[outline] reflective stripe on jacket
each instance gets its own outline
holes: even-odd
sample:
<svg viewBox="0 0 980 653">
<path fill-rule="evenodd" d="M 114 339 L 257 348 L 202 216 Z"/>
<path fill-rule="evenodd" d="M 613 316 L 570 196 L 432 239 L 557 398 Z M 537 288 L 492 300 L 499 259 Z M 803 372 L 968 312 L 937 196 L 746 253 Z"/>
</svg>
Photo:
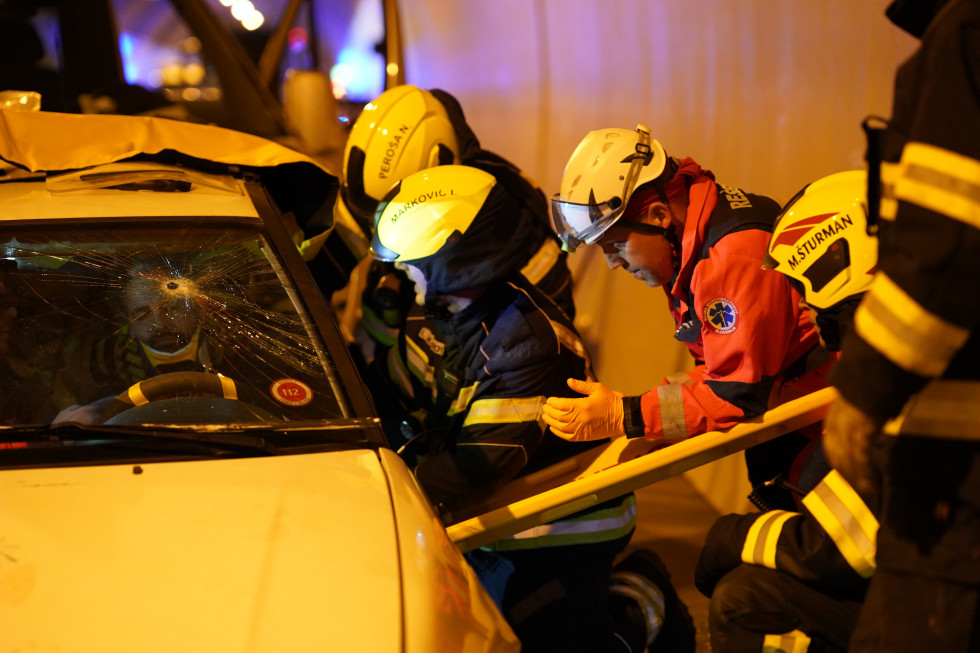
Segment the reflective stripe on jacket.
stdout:
<svg viewBox="0 0 980 653">
<path fill-rule="evenodd" d="M 878 523 L 868 506 L 838 472 L 832 469 L 801 501 L 808 512 L 802 513 L 778 510 L 742 515 L 729 515 L 719 518 L 708 533 L 695 574 L 698 587 L 708 595 L 720 578 L 740 564 L 752 564 L 780 571 L 807 583 L 816 589 L 856 598 L 862 596 L 869 578 L 874 572 Z"/>
<path fill-rule="evenodd" d="M 414 472 L 433 504 L 440 504 L 454 521 L 470 507 L 513 478 L 539 469 L 594 445 L 567 442 L 548 432 L 540 416 L 547 396 L 570 396 L 566 378 L 592 379 L 587 350 L 567 316 L 545 295 L 520 274 L 508 281 L 495 284 L 470 306 L 456 313 L 425 316 L 420 310 L 410 315 L 398 346 L 389 353 L 388 370 L 413 408 L 424 408 L 428 415 L 424 439 L 426 450 Z"/>
</svg>

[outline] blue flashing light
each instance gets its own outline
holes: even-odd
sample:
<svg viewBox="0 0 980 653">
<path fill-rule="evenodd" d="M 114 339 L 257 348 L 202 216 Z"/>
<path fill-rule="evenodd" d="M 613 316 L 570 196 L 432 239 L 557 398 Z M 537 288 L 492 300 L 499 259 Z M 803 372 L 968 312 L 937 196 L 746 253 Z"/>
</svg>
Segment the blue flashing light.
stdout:
<svg viewBox="0 0 980 653">
<path fill-rule="evenodd" d="M 134 59 L 133 52 L 133 39 L 131 35 L 127 33 L 121 33 L 119 37 L 119 50 L 123 65 L 123 70 L 125 81 L 129 84 L 136 84 L 140 82 L 139 69 Z"/>
<path fill-rule="evenodd" d="M 330 75 L 335 87 L 339 86 L 344 89 L 347 97 L 353 99 L 368 99 L 376 97 L 384 90 L 384 58 L 379 53 L 365 49 L 346 46 L 340 52 L 337 57 L 337 64 L 330 70 Z"/>
</svg>

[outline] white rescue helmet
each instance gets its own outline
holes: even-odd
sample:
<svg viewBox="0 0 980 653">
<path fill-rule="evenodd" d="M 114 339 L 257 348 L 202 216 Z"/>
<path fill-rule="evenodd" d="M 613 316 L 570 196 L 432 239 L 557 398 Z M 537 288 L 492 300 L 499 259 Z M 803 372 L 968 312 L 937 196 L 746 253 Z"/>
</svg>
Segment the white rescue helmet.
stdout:
<svg viewBox="0 0 980 653">
<path fill-rule="evenodd" d="M 353 125 L 346 144 L 343 160 L 343 183 L 334 211 L 347 212 L 367 226 L 371 226 L 377 205 L 394 184 L 417 171 L 439 165 L 459 162 L 459 147 L 455 131 L 445 108 L 431 92 L 410 85 L 399 85 L 387 90 L 365 107 Z"/>
<path fill-rule="evenodd" d="M 649 129 L 639 124 L 635 130 L 612 128 L 589 132 L 574 150 L 565 167 L 559 191 L 552 199 L 553 228 L 567 251 L 572 252 L 580 245 L 593 244 L 621 217 L 631 196 L 636 189 L 650 182 L 666 182 L 672 177 L 674 170 L 662 145 L 651 137 Z"/>
<path fill-rule="evenodd" d="M 767 250 L 765 265 L 785 274 L 811 307 L 827 309 L 844 300 L 864 292 L 870 286 L 877 264 L 877 237 L 869 233 L 867 215 L 867 173 L 861 169 L 833 174 L 808 184 L 787 203 L 777 218 Z"/>
</svg>

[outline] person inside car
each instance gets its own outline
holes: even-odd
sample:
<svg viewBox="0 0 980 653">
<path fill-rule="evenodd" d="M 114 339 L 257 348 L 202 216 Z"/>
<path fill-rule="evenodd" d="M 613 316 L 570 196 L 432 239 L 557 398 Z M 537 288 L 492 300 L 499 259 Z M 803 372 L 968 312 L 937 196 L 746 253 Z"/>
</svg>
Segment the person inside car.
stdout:
<svg viewBox="0 0 980 653">
<path fill-rule="evenodd" d="M 5 259 L 0 261 L 0 425 L 33 424 L 46 422 L 55 411 L 55 405 L 50 388 L 33 376 L 32 367 L 25 362 L 14 341 L 17 330 L 21 294 L 16 280 L 17 266 L 16 261 Z"/>
</svg>

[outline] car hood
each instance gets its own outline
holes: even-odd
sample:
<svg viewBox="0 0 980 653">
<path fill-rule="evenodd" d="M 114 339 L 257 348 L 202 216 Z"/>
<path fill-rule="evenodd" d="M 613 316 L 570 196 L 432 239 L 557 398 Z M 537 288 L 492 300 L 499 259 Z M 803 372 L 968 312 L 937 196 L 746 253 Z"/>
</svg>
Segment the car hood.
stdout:
<svg viewBox="0 0 980 653">
<path fill-rule="evenodd" d="M 0 651 L 297 651 L 399 651 L 401 640 L 401 581 L 391 500 L 385 475 L 373 450 L 233 460 L 6 471 L 0 473 L 0 613 L 4 614 Z"/>
</svg>

